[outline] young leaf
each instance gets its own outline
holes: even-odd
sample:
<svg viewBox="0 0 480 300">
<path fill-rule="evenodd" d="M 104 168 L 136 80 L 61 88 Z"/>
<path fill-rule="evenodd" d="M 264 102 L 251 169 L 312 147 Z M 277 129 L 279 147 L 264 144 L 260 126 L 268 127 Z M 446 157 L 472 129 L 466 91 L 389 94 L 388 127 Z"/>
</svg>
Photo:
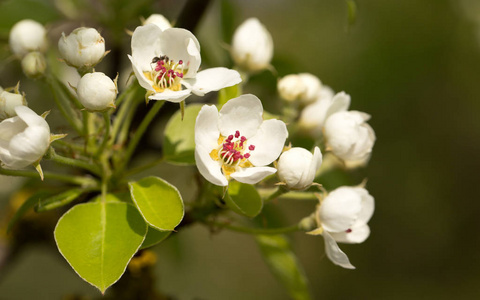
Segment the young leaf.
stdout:
<svg viewBox="0 0 480 300">
<path fill-rule="evenodd" d="M 203 105 L 199 104 L 192 104 L 185 107 L 183 122 L 181 118 L 181 112 L 177 111 L 170 119 L 165 128 L 164 143 L 164 156 L 166 160 L 172 163 L 194 165 L 195 163 L 194 153 L 195 147 L 195 138 L 194 129 L 197 115 Z"/>
<path fill-rule="evenodd" d="M 244 215 L 248 217 L 254 217 L 260 213 L 263 206 L 263 202 L 256 188 L 252 185 L 242 183 L 235 181 L 231 181 L 228 188 L 228 192 L 224 200 L 229 208 L 238 213 Z"/>
<path fill-rule="evenodd" d="M 140 249 L 143 249 L 148 248 L 157 244 L 158 244 L 167 238 L 171 233 L 171 231 L 160 231 L 150 226 L 148 228 L 147 234 L 143 243 Z"/>
<path fill-rule="evenodd" d="M 241 88 L 239 84 L 232 86 L 221 89 L 218 94 L 218 107 L 219 109 L 232 98 L 235 98 L 241 95 Z"/>
<path fill-rule="evenodd" d="M 292 298 L 296 300 L 307 300 L 311 298 L 306 277 L 303 270 L 291 248 L 289 241 L 284 235 L 257 235 L 256 240 L 265 261 L 274 275 L 287 290 Z"/>
<path fill-rule="evenodd" d="M 79 197 L 83 193 L 87 191 L 87 190 L 80 188 L 74 188 L 48 198 L 40 200 L 35 207 L 35 212 L 41 212 L 46 211 L 60 207 L 68 204 Z"/>
<path fill-rule="evenodd" d="M 146 223 L 133 205 L 119 202 L 91 202 L 74 206 L 60 218 L 54 231 L 55 241 L 60 252 L 79 276 L 99 289 L 102 293 L 119 279 L 124 272 L 130 260 L 144 241 L 147 229 Z"/>
<path fill-rule="evenodd" d="M 162 231 L 173 231 L 183 218 L 184 214 L 184 207 L 182 198 L 178 190 L 172 185 L 160 178 L 156 177 L 146 177 L 136 182 L 130 182 L 129 185 L 132 199 L 135 204 L 147 223 L 156 229 Z"/>
</svg>

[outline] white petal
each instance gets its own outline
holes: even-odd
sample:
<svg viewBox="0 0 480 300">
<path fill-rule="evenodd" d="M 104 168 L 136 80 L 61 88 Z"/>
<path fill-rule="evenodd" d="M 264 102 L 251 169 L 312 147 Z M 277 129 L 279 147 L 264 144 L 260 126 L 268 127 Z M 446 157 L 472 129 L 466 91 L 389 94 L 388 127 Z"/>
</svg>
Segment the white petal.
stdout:
<svg viewBox="0 0 480 300">
<path fill-rule="evenodd" d="M 41 127 L 49 132 L 50 132 L 50 129 L 47 122 L 46 122 L 44 118 L 38 115 L 32 110 L 26 106 L 18 106 L 14 108 L 16 113 L 18 117 L 24 121 L 28 126 L 37 126 Z"/>
<path fill-rule="evenodd" d="M 250 94 L 246 94 L 230 100 L 223 106 L 219 113 L 219 128 L 222 135 L 227 136 L 233 134 L 238 130 L 243 137 L 244 135 L 247 139 L 254 136 L 263 121 L 262 115 L 263 113 L 263 107 L 261 101 L 255 96 Z"/>
<path fill-rule="evenodd" d="M 184 82 L 188 82 L 192 89 L 193 93 L 199 96 L 202 96 L 207 93 L 213 91 L 217 91 L 223 88 L 235 85 L 242 81 L 240 75 L 237 71 L 221 67 L 216 68 L 212 68 L 198 72 L 195 78 L 185 79 Z"/>
<path fill-rule="evenodd" d="M 342 91 L 342 92 L 336 94 L 333 98 L 331 104 L 326 113 L 326 115 L 325 119 L 329 117 L 331 115 L 337 112 L 344 111 L 348 110 L 348 109 L 350 105 L 351 99 L 350 95 L 349 95 Z"/>
<path fill-rule="evenodd" d="M 28 127 L 25 131 L 14 136 L 10 142 L 10 146 L 9 148 L 11 155 L 22 159 L 28 162 L 27 165 L 36 161 L 40 159 L 44 155 L 47 150 L 50 143 L 50 132 L 44 128 L 37 126 Z"/>
<path fill-rule="evenodd" d="M 218 141 L 220 134 L 218 127 L 218 112 L 217 108 L 213 105 L 204 105 L 201 109 L 197 116 L 195 126 L 195 142 L 196 146 L 201 146 L 206 149 L 212 150 L 218 147 Z"/>
<path fill-rule="evenodd" d="M 352 228 L 350 232 L 346 233 L 348 232 L 331 233 L 332 237 L 338 242 L 345 243 L 355 244 L 364 242 L 369 236 L 370 234 L 370 229 L 368 225 L 362 225 L 364 226 L 357 227 Z"/>
<path fill-rule="evenodd" d="M 248 184 L 256 184 L 267 176 L 274 174 L 277 170 L 275 168 L 267 167 L 249 167 L 251 168 L 246 168 L 236 172 L 232 173 L 230 176 L 234 179 L 240 182 Z"/>
<path fill-rule="evenodd" d="M 157 93 L 148 97 L 149 99 L 154 100 L 163 100 L 171 102 L 178 103 L 184 100 L 189 96 L 190 96 L 191 92 L 189 89 L 186 89 L 178 91 L 173 91 L 169 89 L 165 89 L 163 92 Z"/>
<path fill-rule="evenodd" d="M 324 231 L 322 235 L 323 235 L 325 243 L 325 249 L 327 257 L 335 264 L 347 269 L 355 269 L 355 268 L 349 261 L 348 257 L 338 246 L 336 242 L 330 234 L 326 231 Z"/>
<path fill-rule="evenodd" d="M 195 77 L 197 71 L 201 63 L 200 50 L 200 45 L 197 39 L 190 31 L 179 28 L 170 28 L 163 31 L 160 38 L 160 50 L 161 54 L 166 55 L 172 60 L 176 62 L 183 61 L 183 66 L 189 70 L 184 75 L 185 78 Z"/>
<path fill-rule="evenodd" d="M 146 25 L 137 27 L 134 32 L 132 36 L 131 44 L 132 48 L 132 55 L 135 61 L 139 68 L 143 71 L 150 70 L 151 68 L 151 62 L 153 58 L 160 55 L 160 36 L 162 31 L 159 27 L 154 24 L 148 24 Z"/>
<path fill-rule="evenodd" d="M 322 162 L 322 154 L 319 148 L 315 147 L 313 155 L 308 171 L 304 173 L 300 181 L 301 182 L 305 182 L 311 184 L 315 178 L 315 175 L 317 171 L 320 167 Z"/>
<path fill-rule="evenodd" d="M 331 232 L 342 232 L 350 229 L 357 219 L 362 207 L 362 203 L 361 196 L 356 193 L 354 188 L 348 187 L 341 187 L 329 193 L 327 197 L 321 203 L 319 211 L 319 216 L 324 229 Z"/>
<path fill-rule="evenodd" d="M 354 189 L 358 192 L 357 193 L 361 195 L 362 201 L 362 208 L 358 216 L 357 220 L 353 226 L 353 227 L 360 226 L 367 224 L 374 212 L 374 198 L 369 194 L 367 190 L 363 188 L 358 187 Z"/>
<path fill-rule="evenodd" d="M 276 159 L 277 159 L 283 149 L 288 133 L 285 123 L 279 120 L 272 119 L 264 121 L 254 136 L 247 140 L 248 144 L 247 147 L 254 144 L 255 148 L 251 153 L 251 157 L 249 159 L 252 164 L 256 166 L 262 166 L 270 164 Z"/>
<path fill-rule="evenodd" d="M 195 158 L 197 167 L 199 171 L 207 180 L 216 185 L 223 186 L 228 186 L 228 181 L 221 171 L 220 164 L 212 159 L 209 154 L 208 150 L 207 150 L 201 146 L 197 145 L 195 149 Z"/>
<path fill-rule="evenodd" d="M 142 87 L 146 89 L 151 91 L 155 91 L 155 90 L 152 85 L 152 82 L 148 80 L 145 76 L 143 72 L 132 56 L 128 55 L 129 58 L 132 64 L 132 68 L 139 83 Z"/>
<path fill-rule="evenodd" d="M 0 124 L 0 141 L 4 141 L 8 144 L 11 139 L 17 134 L 23 131 L 27 128 L 27 124 L 21 119 L 18 116 L 3 120 Z"/>
</svg>

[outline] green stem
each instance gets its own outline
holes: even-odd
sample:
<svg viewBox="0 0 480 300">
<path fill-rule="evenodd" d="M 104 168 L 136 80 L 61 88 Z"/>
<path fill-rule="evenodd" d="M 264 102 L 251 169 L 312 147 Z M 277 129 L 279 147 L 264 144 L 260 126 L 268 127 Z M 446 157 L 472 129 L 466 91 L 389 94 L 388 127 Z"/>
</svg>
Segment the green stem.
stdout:
<svg viewBox="0 0 480 300">
<path fill-rule="evenodd" d="M 105 124 L 105 127 L 104 138 L 101 145 L 100 146 L 97 150 L 96 155 L 95 153 L 95 158 L 98 158 L 103 152 L 104 151 L 108 141 L 109 141 L 110 135 L 110 116 L 108 112 L 103 112 L 103 116 Z"/>
<path fill-rule="evenodd" d="M 225 228 L 234 231 L 242 233 L 251 234 L 268 234 L 266 235 L 275 234 L 281 234 L 294 232 L 298 231 L 302 231 L 298 224 L 293 225 L 288 227 L 272 228 L 256 228 L 236 226 L 228 224 L 215 222 L 211 222 L 213 223 L 207 223 L 209 224 L 217 226 L 221 228 Z"/>
<path fill-rule="evenodd" d="M 280 186 L 274 192 L 270 194 L 265 198 L 264 197 L 264 202 L 268 202 L 275 199 L 279 197 L 283 194 L 284 194 L 289 191 L 285 188 L 286 187 Z"/>
<path fill-rule="evenodd" d="M 52 151 L 53 152 L 51 156 L 50 155 L 50 159 L 58 163 L 87 170 L 97 175 L 101 175 L 101 171 L 97 166 L 84 161 L 79 159 L 75 159 L 64 157 L 55 153 L 56 152 Z"/>
<path fill-rule="evenodd" d="M 274 196 L 279 199 L 283 199 L 302 200 L 318 200 L 318 199 L 313 192 L 297 192 L 289 191 L 291 192 L 286 192 L 282 194 Z M 272 198 L 270 197 L 274 194 L 278 192 L 276 191 L 272 192 L 272 189 L 265 189 L 259 188 L 258 190 L 261 196 L 265 199 L 264 201 L 268 201 L 274 199 L 274 197 Z"/>
<path fill-rule="evenodd" d="M 78 176 L 74 176 L 63 174 L 59 174 L 48 172 L 43 173 L 45 179 L 52 179 L 83 186 L 97 186 L 97 181 L 91 178 Z M 0 174 L 8 176 L 14 176 L 34 178 L 39 178 L 39 174 L 34 171 L 11 170 L 0 168 Z"/>
</svg>

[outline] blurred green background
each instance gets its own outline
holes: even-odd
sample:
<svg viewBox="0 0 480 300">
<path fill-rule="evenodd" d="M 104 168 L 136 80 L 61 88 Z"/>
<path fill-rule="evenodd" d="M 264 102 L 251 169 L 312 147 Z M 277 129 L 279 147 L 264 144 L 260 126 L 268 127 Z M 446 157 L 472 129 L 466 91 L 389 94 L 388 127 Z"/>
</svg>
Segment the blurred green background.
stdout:
<svg viewBox="0 0 480 300">
<path fill-rule="evenodd" d="M 368 168 L 349 177 L 358 184 L 364 176 L 368 178 L 367 188 L 376 199 L 376 210 L 370 225 L 372 232 L 368 240 L 360 245 L 339 245 L 358 269 L 351 271 L 335 266 L 325 257 L 322 238 L 298 233 L 291 235 L 295 250 L 304 266 L 315 299 L 472 299 L 480 297 L 480 261 L 478 257 L 480 238 L 479 158 L 480 148 L 480 6 L 476 0 L 406 0 L 402 1 L 356 0 L 356 21 L 350 25 L 346 1 L 320 0 L 287 1 L 281 0 L 234 0 L 228 1 L 212 1 L 195 32 L 202 46 L 203 68 L 228 63 L 227 53 L 222 47 L 232 30 L 248 17 L 257 17 L 271 32 L 275 46 L 274 65 L 281 77 L 290 73 L 311 72 L 336 91 L 345 91 L 352 96 L 351 108 L 372 114 L 370 122 L 378 137 Z M 288 299 L 286 292 L 269 272 L 251 236 L 228 232 L 213 235 L 202 226 L 191 226 L 155 248 L 158 258 L 156 274 L 160 289 L 181 299 Z M 46 246 L 33 246 L 24 251 L 0 279 L 0 299 L 57 299 L 68 294 L 81 293 L 93 297 L 99 294 L 73 272 L 59 253 Z M 1 35 L 5 53 L 9 27 L 22 18 L 32 18 L 54 27 L 59 25 L 53 2 L 16 0 L 3 2 Z M 21 78 L 33 107 L 35 101 L 47 101 L 30 86 L 34 84 L 23 76 L 17 62 L 7 62 L 0 71 L 0 86 L 12 86 Z M 245 92 L 253 92 L 266 102 L 279 101 L 275 91 L 276 77 L 267 71 L 253 77 Z M 141 7 L 135 12 L 146 17 L 152 12 L 162 13 L 171 20 L 176 19 L 186 1 L 157 1 L 150 7 Z M 278 204 L 293 222 L 311 213 L 316 204 L 286 200 Z M 185 174 L 193 170 L 179 167 L 177 175 L 172 176 L 171 169 L 159 168 L 158 172 L 177 185 L 189 185 Z M 224 22 L 233 24 L 222 39 L 221 18 L 222 3 L 233 9 L 234 14 Z M 17 181 L 1 177 L 1 186 L 11 186 Z M 10 197 L 3 192 L 0 205 L 5 206 Z M 139 24 L 138 18 L 129 21 L 130 30 Z M 125 53 L 130 53 L 127 36 Z M 80 26 L 81 18 L 71 23 Z M 37 10 L 33 5 L 50 9 Z"/>
</svg>

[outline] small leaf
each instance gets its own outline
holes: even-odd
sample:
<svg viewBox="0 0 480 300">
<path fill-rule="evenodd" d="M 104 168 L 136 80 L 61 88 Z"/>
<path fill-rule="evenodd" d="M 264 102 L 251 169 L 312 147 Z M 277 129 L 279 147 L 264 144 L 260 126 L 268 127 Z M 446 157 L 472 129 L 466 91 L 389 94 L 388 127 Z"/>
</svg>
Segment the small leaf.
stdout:
<svg viewBox="0 0 480 300">
<path fill-rule="evenodd" d="M 150 226 L 148 228 L 147 234 L 143 243 L 140 249 L 143 249 L 148 248 L 157 244 L 158 244 L 167 238 L 171 233 L 171 231 L 160 231 Z"/>
<path fill-rule="evenodd" d="M 218 107 L 219 109 L 226 103 L 231 99 L 235 98 L 241 95 L 241 88 L 239 84 L 232 86 L 221 89 L 218 94 Z"/>
<path fill-rule="evenodd" d="M 292 298 L 296 300 L 307 300 L 311 298 L 306 277 L 303 270 L 291 248 L 289 241 L 284 235 L 256 235 L 256 241 L 260 248 L 263 257 L 265 261 L 274 275 L 287 290 Z"/>
<path fill-rule="evenodd" d="M 26 200 L 25 201 L 15 213 L 11 220 L 9 221 L 7 229 L 7 233 L 9 233 L 17 222 L 22 217 L 39 202 L 41 198 L 47 197 L 53 193 L 49 191 L 39 191 L 31 196 Z"/>
<path fill-rule="evenodd" d="M 231 181 L 228 188 L 228 192 L 224 200 L 229 208 L 238 213 L 250 217 L 254 217 L 260 213 L 263 206 L 263 202 L 256 188 L 252 185 L 242 183 L 235 181 Z"/>
<path fill-rule="evenodd" d="M 103 293 L 122 276 L 130 260 L 143 242 L 147 231 L 147 226 L 135 207 L 130 204 L 117 202 L 91 202 L 77 205 L 72 208 L 59 219 L 54 232 L 55 240 L 60 252 L 80 277 L 96 287 Z"/>
<path fill-rule="evenodd" d="M 88 190 L 80 188 L 75 188 L 66 191 L 57 195 L 41 200 L 35 207 L 35 212 L 41 212 L 46 211 L 60 207 L 68 204 L 79 197 L 82 194 Z"/>
<path fill-rule="evenodd" d="M 134 205 L 133 200 L 132 202 L 131 197 L 129 192 L 121 192 L 123 193 L 107 194 L 106 193 L 105 200 L 107 202 L 122 202 L 129 203 L 133 205 Z M 101 202 L 102 200 L 102 195 L 98 195 L 98 196 L 94 198 L 91 202 Z"/>
<path fill-rule="evenodd" d="M 166 126 L 164 138 L 164 156 L 166 160 L 172 163 L 194 165 L 195 163 L 194 153 L 195 149 L 195 134 L 194 129 L 197 115 L 203 105 L 199 104 L 187 105 L 184 111 L 183 122 L 180 110 L 173 114 Z"/>
<path fill-rule="evenodd" d="M 184 214 L 184 208 L 183 201 L 179 192 L 175 187 L 162 179 L 157 177 L 146 177 L 136 182 L 130 182 L 129 185 L 132 199 L 135 204 L 147 223 L 151 226 L 162 231 L 171 231 L 182 221 Z"/>
</svg>

